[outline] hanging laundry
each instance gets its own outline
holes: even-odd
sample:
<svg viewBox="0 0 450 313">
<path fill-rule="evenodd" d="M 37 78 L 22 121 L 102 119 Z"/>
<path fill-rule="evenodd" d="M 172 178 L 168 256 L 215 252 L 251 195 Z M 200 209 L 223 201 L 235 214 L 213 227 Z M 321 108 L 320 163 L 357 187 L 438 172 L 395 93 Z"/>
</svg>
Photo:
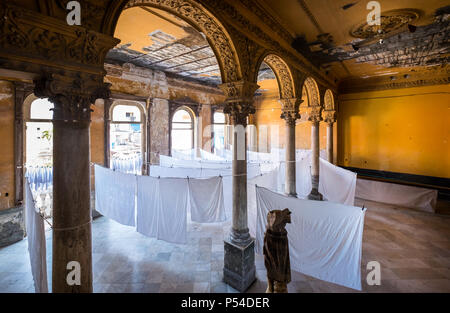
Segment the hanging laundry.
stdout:
<svg viewBox="0 0 450 313">
<path fill-rule="evenodd" d="M 35 206 L 31 189 L 28 180 L 25 181 L 25 216 L 28 245 L 32 274 L 36 293 L 48 293 L 47 269 L 46 258 L 46 249 L 45 230 L 43 217 L 40 216 Z"/>
<path fill-rule="evenodd" d="M 266 229 L 267 213 L 272 210 L 281 210 L 288 208 L 291 212 L 291 223 L 286 226 L 290 248 L 291 269 L 316 278 L 355 289 L 361 290 L 361 272 L 362 238 L 364 223 L 365 211 L 360 208 L 326 201 L 311 201 L 285 196 L 261 187 L 255 187 L 257 200 L 257 224 L 255 249 L 257 253 L 261 254 L 263 250 L 264 233 Z"/>
<path fill-rule="evenodd" d="M 135 225 L 135 203 L 136 181 L 136 175 L 125 174 L 108 169 L 101 166 L 95 165 L 95 208 L 99 213 L 124 225 L 133 226 Z"/>
<path fill-rule="evenodd" d="M 202 223 L 207 223 L 222 222 L 226 220 L 224 204 L 223 189 L 222 177 L 212 177 L 214 178 L 202 179 L 188 179 L 191 216 L 191 221 Z"/>
</svg>

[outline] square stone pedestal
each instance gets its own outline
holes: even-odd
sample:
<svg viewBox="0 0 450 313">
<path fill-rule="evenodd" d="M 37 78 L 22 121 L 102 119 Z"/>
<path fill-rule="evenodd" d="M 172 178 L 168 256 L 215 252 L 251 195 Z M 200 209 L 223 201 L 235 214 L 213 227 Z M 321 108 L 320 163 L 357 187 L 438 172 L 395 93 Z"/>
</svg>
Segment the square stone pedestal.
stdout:
<svg viewBox="0 0 450 313">
<path fill-rule="evenodd" d="M 241 292 L 245 292 L 256 279 L 255 275 L 256 271 L 255 264 L 254 239 L 252 238 L 250 242 L 243 246 L 233 243 L 229 240 L 224 240 L 224 267 L 223 271 L 224 275 L 224 282 Z"/>
</svg>

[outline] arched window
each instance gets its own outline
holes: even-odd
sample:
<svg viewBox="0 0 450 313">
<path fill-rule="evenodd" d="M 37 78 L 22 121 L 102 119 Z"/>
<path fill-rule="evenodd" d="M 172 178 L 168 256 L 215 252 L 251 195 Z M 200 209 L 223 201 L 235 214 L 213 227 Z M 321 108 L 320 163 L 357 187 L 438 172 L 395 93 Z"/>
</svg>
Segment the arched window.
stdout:
<svg viewBox="0 0 450 313">
<path fill-rule="evenodd" d="M 179 108 L 174 114 L 172 118 L 171 137 L 171 150 L 189 150 L 194 148 L 194 120 L 193 113 L 186 108 Z"/>
<path fill-rule="evenodd" d="M 26 164 L 25 173 L 29 183 L 35 199 L 37 208 L 47 218 L 52 218 L 52 212 L 53 162 L 53 126 L 52 122 L 54 105 L 47 99 L 36 99 L 35 95 L 30 95 L 24 102 L 24 107 L 29 107 L 29 111 L 24 113 L 26 122 L 25 151 L 24 159 Z"/>
<path fill-rule="evenodd" d="M 214 150 L 213 150 L 216 154 L 216 150 L 222 150 L 224 149 L 225 137 L 225 114 L 221 112 L 215 112 L 213 115 L 213 132 L 214 140 L 213 142 L 214 146 Z"/>
<path fill-rule="evenodd" d="M 143 119 L 144 121 L 143 112 L 138 105 L 132 104 L 113 104 L 112 109 L 112 118 L 110 128 L 110 154 L 111 160 L 109 166 L 115 170 L 127 173 L 142 174 L 143 156 Z"/>
<path fill-rule="evenodd" d="M 26 164 L 32 166 L 52 166 L 52 158 L 53 154 L 52 151 L 53 143 L 52 139 L 53 135 L 53 126 L 52 122 L 54 105 L 47 99 L 36 99 L 31 103 L 30 110 L 29 119 L 26 124 Z"/>
</svg>

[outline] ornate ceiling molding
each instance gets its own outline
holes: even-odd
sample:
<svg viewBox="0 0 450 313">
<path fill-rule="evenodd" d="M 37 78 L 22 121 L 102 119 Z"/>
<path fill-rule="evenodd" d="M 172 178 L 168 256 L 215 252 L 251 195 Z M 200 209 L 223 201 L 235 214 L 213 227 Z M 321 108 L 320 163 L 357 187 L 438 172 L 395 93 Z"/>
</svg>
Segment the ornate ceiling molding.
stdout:
<svg viewBox="0 0 450 313">
<path fill-rule="evenodd" d="M 367 79 L 355 78 L 346 79 L 339 84 L 339 94 L 350 93 L 354 93 L 368 91 L 374 91 L 392 89 L 406 88 L 436 85 L 450 84 L 450 66 L 446 65 L 444 66 L 437 66 L 425 68 L 420 71 L 409 72 L 400 76 L 380 76 L 368 78 Z"/>
<path fill-rule="evenodd" d="M 309 62 L 306 58 L 292 48 L 290 46 L 292 39 L 289 42 L 285 41 L 283 46 L 281 43 L 270 36 L 259 27 L 250 21 L 245 17 L 233 6 L 222 0 L 198 0 L 201 2 L 212 11 L 223 18 L 232 27 L 267 50 L 270 51 L 276 51 L 288 63 L 292 66 L 310 76 L 313 76 L 320 84 L 335 91 L 336 87 L 333 81 Z M 264 20 L 264 15 L 260 15 L 263 20 L 260 22 L 263 24 L 271 23 L 267 16 Z M 246 5 L 248 11 L 252 12 L 253 7 L 247 7 Z M 248 0 L 248 5 L 254 1 Z"/>
<path fill-rule="evenodd" d="M 221 70 L 223 82 L 231 82 L 240 80 L 242 76 L 238 55 L 228 32 L 219 20 L 204 7 L 196 1 L 190 0 L 130 0 L 124 9 L 139 6 L 150 6 L 164 10 L 183 19 L 195 27 L 205 35 L 218 60 L 219 66 Z"/>
<path fill-rule="evenodd" d="M 357 26 L 350 31 L 350 35 L 356 38 L 365 39 L 375 39 L 400 29 L 408 24 L 416 21 L 420 16 L 419 11 L 411 9 L 401 9 L 397 10 L 393 10 L 385 12 L 381 14 L 381 25 L 369 25 L 366 21 L 362 22 Z"/>
</svg>

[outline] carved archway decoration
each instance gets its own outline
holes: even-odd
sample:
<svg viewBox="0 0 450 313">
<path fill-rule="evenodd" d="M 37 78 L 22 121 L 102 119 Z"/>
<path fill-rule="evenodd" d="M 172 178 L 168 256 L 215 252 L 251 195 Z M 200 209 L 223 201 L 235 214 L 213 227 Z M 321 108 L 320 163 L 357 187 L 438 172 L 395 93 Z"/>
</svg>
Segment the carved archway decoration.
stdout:
<svg viewBox="0 0 450 313">
<path fill-rule="evenodd" d="M 318 86 L 316 82 L 312 77 L 307 77 L 304 83 L 308 97 L 308 107 L 313 107 L 320 106 L 320 97 L 319 90 Z"/>
<path fill-rule="evenodd" d="M 328 111 L 332 111 L 335 110 L 334 97 L 332 91 L 329 89 L 327 89 L 324 96 L 324 110 Z"/>
<path fill-rule="evenodd" d="M 287 64 L 278 56 L 274 54 L 269 54 L 264 57 L 263 61 L 270 67 L 276 76 L 279 88 L 280 95 L 280 99 L 291 99 L 296 97 L 293 78 L 290 70 Z"/>
<path fill-rule="evenodd" d="M 233 82 L 242 79 L 242 74 L 238 56 L 230 35 L 219 20 L 199 3 L 192 0 L 131 0 L 125 5 L 124 9 L 139 6 L 149 6 L 166 11 L 184 20 L 195 28 L 200 32 L 204 34 L 216 56 L 221 73 L 223 83 Z"/>
</svg>

